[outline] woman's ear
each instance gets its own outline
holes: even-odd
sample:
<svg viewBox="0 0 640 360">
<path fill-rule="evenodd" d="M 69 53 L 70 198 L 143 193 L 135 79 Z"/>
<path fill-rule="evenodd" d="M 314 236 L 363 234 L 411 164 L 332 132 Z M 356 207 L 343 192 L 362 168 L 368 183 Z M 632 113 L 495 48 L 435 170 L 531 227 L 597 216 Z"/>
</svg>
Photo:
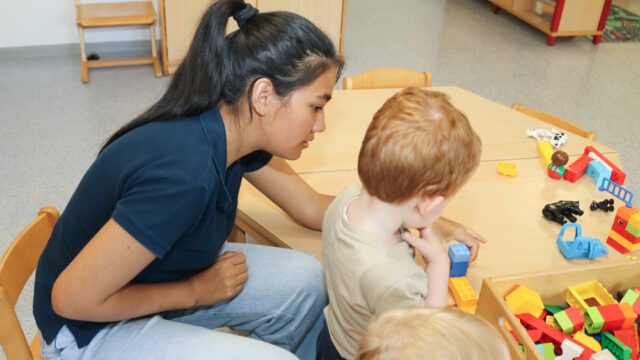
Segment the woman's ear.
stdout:
<svg viewBox="0 0 640 360">
<path fill-rule="evenodd" d="M 439 209 L 442 204 L 446 199 L 442 196 L 436 195 L 438 196 L 420 196 L 420 199 L 416 207 L 420 215 L 424 217 L 432 213 L 435 209 Z"/>
<path fill-rule="evenodd" d="M 274 102 L 274 97 L 276 96 L 275 89 L 271 80 L 263 77 L 256 80 L 252 89 L 251 99 L 252 101 L 251 106 L 254 113 L 260 116 L 266 115 L 269 111 Z"/>
</svg>

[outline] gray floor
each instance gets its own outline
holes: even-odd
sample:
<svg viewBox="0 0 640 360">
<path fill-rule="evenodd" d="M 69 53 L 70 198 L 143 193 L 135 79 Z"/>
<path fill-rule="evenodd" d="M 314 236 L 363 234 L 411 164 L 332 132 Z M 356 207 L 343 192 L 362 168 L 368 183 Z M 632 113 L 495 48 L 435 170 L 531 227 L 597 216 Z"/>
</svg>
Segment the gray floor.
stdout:
<svg viewBox="0 0 640 360">
<path fill-rule="evenodd" d="M 494 16 L 485 0 L 405 0 L 398 2 L 383 0 L 348 0 L 345 42 L 346 74 L 354 74 L 374 67 L 397 66 L 418 70 L 425 69 L 434 73 L 434 85 L 456 85 L 506 105 L 516 101 L 545 110 L 598 132 L 600 142 L 619 150 L 631 190 L 638 193 L 640 109 L 640 44 L 602 44 L 596 47 L 586 38 L 560 39 L 554 47 L 545 46 L 545 35 L 504 12 Z M 95 156 L 102 141 L 122 124 L 138 114 L 162 94 L 169 78 L 155 79 L 150 66 L 92 70 L 90 84 L 79 82 L 79 59 L 74 56 L 0 59 L 0 153 L 2 157 L 0 169 L 2 204 L 0 208 L 0 249 L 5 249 L 19 230 L 29 222 L 43 203 L 63 209 L 80 178 Z M 30 337 L 36 330 L 30 315 L 31 284 L 17 307 Z"/>
</svg>

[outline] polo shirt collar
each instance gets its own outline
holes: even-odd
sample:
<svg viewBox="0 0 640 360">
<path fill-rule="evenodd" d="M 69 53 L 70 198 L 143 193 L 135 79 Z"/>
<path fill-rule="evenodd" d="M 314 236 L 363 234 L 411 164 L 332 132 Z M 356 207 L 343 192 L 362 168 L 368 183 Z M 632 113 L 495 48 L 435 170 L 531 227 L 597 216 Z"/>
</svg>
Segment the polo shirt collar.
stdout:
<svg viewBox="0 0 640 360">
<path fill-rule="evenodd" d="M 227 172 L 235 170 L 235 163 L 230 166 L 228 170 L 226 167 L 227 153 L 226 133 L 221 115 L 217 106 L 212 109 L 201 114 L 200 119 L 205 136 L 210 146 L 211 152 L 211 156 L 214 167 L 219 183 L 219 189 L 217 199 L 217 205 L 220 210 L 224 212 L 228 212 L 232 204 L 232 198 L 226 184 Z"/>
</svg>

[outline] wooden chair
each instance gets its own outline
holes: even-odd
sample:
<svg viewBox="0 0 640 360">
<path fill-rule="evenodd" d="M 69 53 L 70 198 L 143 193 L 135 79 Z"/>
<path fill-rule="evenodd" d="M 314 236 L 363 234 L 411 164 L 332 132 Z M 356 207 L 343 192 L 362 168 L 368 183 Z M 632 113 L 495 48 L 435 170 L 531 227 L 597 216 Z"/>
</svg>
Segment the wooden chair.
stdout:
<svg viewBox="0 0 640 360">
<path fill-rule="evenodd" d="M 365 89 L 388 88 L 403 88 L 409 86 L 430 87 L 432 84 L 432 76 L 430 72 L 421 72 L 400 68 L 379 68 L 373 70 L 367 71 L 359 74 L 353 77 L 345 77 L 343 81 L 343 89 Z"/>
<path fill-rule="evenodd" d="M 27 281 L 35 269 L 39 258 L 45 246 L 60 215 L 54 207 L 42 207 L 34 221 L 25 228 L 13 241 L 0 260 L 0 343 L 8 360 L 23 359 L 42 359 L 41 352 L 41 341 L 38 333 L 29 345 L 15 311 L 15 305 Z"/>
<path fill-rule="evenodd" d="M 76 21 L 79 33 L 80 40 L 81 60 L 81 78 L 84 83 L 89 82 L 88 73 L 88 69 L 91 68 L 121 66 L 144 64 L 152 64 L 157 77 L 162 76 L 160 64 L 157 54 L 155 28 L 157 17 L 151 1 L 126 2 L 114 3 L 97 3 L 81 4 L 80 0 L 76 0 Z M 151 56 L 134 58 L 102 60 L 88 60 L 87 58 L 84 35 L 84 28 L 119 27 L 123 26 L 144 26 L 149 28 L 151 41 Z"/>
<path fill-rule="evenodd" d="M 513 103 L 511 108 L 518 111 L 541 120 L 554 126 L 574 133 L 582 137 L 595 141 L 597 136 L 596 132 L 586 130 L 570 122 L 541 111 L 534 109 L 526 107 L 518 103 Z"/>
</svg>

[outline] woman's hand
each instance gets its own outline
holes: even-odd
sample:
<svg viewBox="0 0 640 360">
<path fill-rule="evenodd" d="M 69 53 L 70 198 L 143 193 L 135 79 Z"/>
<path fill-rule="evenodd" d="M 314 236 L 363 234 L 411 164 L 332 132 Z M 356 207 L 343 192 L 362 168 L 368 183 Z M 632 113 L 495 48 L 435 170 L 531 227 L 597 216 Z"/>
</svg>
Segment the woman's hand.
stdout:
<svg viewBox="0 0 640 360">
<path fill-rule="evenodd" d="M 195 299 L 194 306 L 213 305 L 231 299 L 240 293 L 248 279 L 246 259 L 245 255 L 241 252 L 224 252 L 216 261 L 212 266 L 195 275 L 189 280 Z"/>
<path fill-rule="evenodd" d="M 472 230 L 463 225 L 443 217 L 441 217 L 434 223 L 433 228 L 434 232 L 445 242 L 449 242 L 454 240 L 465 244 L 470 249 L 471 255 L 471 261 L 474 261 L 477 257 L 479 250 L 480 244 L 488 243 L 486 239 Z"/>
</svg>

